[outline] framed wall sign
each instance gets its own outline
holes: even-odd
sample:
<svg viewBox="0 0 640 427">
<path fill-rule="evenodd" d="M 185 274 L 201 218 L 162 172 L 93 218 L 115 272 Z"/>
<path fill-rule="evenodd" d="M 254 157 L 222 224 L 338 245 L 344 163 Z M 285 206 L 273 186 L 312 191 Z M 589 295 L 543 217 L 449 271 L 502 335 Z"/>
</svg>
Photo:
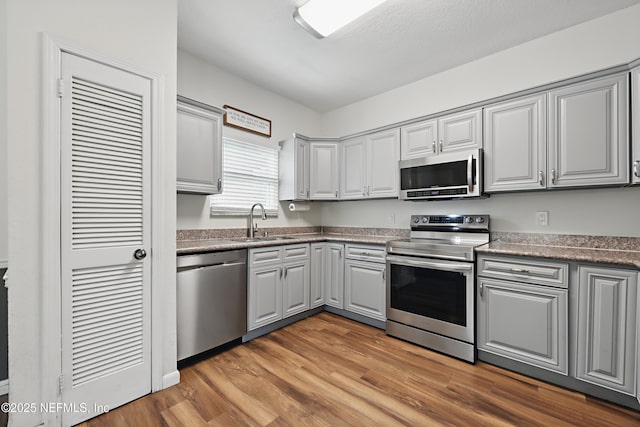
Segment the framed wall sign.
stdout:
<svg viewBox="0 0 640 427">
<path fill-rule="evenodd" d="M 238 109 L 225 104 L 223 107 L 226 111 L 223 121 L 224 125 L 233 127 L 267 137 L 271 137 L 271 120 L 266 119 Z"/>
</svg>

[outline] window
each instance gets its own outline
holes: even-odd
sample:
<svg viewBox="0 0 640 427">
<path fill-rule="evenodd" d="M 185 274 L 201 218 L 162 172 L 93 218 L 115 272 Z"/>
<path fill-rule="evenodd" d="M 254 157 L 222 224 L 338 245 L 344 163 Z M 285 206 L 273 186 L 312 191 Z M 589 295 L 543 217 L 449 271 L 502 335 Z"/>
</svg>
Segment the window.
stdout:
<svg viewBox="0 0 640 427">
<path fill-rule="evenodd" d="M 223 190 L 221 194 L 211 196 L 211 215 L 247 215 L 253 203 L 262 203 L 267 214 L 271 216 L 277 216 L 278 210 L 278 150 L 235 140 L 223 138 Z"/>
</svg>

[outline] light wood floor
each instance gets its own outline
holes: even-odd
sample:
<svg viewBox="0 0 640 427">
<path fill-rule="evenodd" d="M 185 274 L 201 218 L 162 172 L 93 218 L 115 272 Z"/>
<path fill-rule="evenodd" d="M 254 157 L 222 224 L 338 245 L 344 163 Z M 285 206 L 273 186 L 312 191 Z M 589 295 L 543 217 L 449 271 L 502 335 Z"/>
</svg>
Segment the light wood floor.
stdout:
<svg viewBox="0 0 640 427">
<path fill-rule="evenodd" d="M 420 426 L 450 425 L 461 426 L 640 426 L 640 413 L 629 410 L 535 380 L 483 363 L 471 365 L 387 336 L 382 331 L 325 312 L 181 369 L 181 384 L 140 399 L 87 422 L 84 427 L 110 426 L 324 426 L 397 425 Z"/>
</svg>

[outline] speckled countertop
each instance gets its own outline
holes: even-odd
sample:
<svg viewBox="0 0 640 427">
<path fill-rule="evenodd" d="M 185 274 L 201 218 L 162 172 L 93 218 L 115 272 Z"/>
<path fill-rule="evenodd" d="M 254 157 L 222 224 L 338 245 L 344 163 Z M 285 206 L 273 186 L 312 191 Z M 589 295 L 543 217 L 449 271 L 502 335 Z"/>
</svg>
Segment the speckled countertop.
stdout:
<svg viewBox="0 0 640 427">
<path fill-rule="evenodd" d="M 602 264 L 610 264 L 631 267 L 640 269 L 640 238 L 628 237 L 595 236 L 575 235 L 537 234 L 514 233 L 492 233 L 492 242 L 476 248 L 476 253 L 535 257 L 542 258 Z"/>
<path fill-rule="evenodd" d="M 240 231 L 230 230 L 179 230 L 177 237 L 177 255 L 182 255 L 259 247 L 328 241 L 336 241 L 354 243 L 385 245 L 388 240 L 408 237 L 409 231 L 397 229 L 356 228 L 336 227 L 309 227 L 305 228 L 278 228 L 262 230 L 257 235 L 261 236 L 264 231 L 268 231 L 268 237 L 258 237 L 258 239 L 250 240 L 246 237 L 246 228 Z"/>
</svg>

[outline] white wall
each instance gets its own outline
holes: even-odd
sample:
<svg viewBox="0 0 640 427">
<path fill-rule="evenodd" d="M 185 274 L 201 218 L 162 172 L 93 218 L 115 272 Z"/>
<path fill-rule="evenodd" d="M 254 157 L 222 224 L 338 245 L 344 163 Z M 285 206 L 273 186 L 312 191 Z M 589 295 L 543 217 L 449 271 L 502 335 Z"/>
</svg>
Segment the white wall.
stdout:
<svg viewBox="0 0 640 427">
<path fill-rule="evenodd" d="M 0 59 L 0 267 L 8 258 L 8 223 L 7 214 L 8 210 L 7 189 L 7 137 L 6 116 L 7 112 L 6 85 L 6 72 L 7 66 L 6 61 Z M 6 58 L 6 1 L 0 1 L 0 58 Z"/>
<path fill-rule="evenodd" d="M 628 62 L 640 57 L 640 4 L 620 11 L 512 48 L 354 104 L 327 113 L 322 116 L 324 136 L 342 136 L 484 100 Z M 574 190 L 494 195 L 488 200 L 421 202 L 384 201 L 323 203 L 321 221 L 323 225 L 387 227 L 407 228 L 412 213 L 487 213 L 492 215 L 492 229 L 496 231 L 508 231 L 640 236 L 640 227 L 632 227 L 640 210 L 640 188 L 620 188 L 614 189 Z M 534 225 L 535 210 L 549 210 L 549 227 L 541 227 Z"/>
<path fill-rule="evenodd" d="M 289 138 L 295 132 L 310 136 L 314 136 L 320 133 L 319 123 L 320 117 L 318 113 L 281 96 L 241 79 L 210 64 L 185 51 L 178 51 L 178 94 L 220 108 L 224 105 L 229 105 L 268 119 L 272 121 L 272 138 L 266 138 L 229 127 L 223 127 L 223 135 L 240 140 L 273 147 L 277 147 L 279 141 Z M 209 197 L 194 195 L 178 194 L 177 229 L 241 228 L 248 227 L 247 217 L 211 217 L 209 213 Z M 265 222 L 261 222 L 260 227 L 281 227 L 319 225 L 319 208 L 313 208 L 310 212 L 292 213 L 284 209 L 288 205 L 281 203 L 277 219 L 270 218 Z"/>
<path fill-rule="evenodd" d="M 41 108 L 43 97 L 41 90 L 42 50 L 41 31 L 66 43 L 162 76 L 164 85 L 159 88 L 165 109 L 159 113 L 165 127 L 160 129 L 162 146 L 155 146 L 165 163 L 161 165 L 166 181 L 157 183 L 164 190 L 161 199 L 167 230 L 166 237 L 153 243 L 158 249 L 153 260 L 163 266 L 162 274 L 154 279 L 153 285 L 166 299 L 162 308 L 167 314 L 167 324 L 153 326 L 161 328 L 164 348 L 162 361 L 165 372 L 175 371 L 175 171 L 175 125 L 177 10 L 176 0 L 97 0 L 88 2 L 72 0 L 7 0 L 8 45 L 6 58 L 7 70 L 7 104 L 11 106 L 7 113 L 8 150 L 9 260 L 11 267 L 9 290 L 9 349 L 10 399 L 14 402 L 40 402 L 43 379 L 41 373 L 41 358 L 48 357 L 40 351 L 41 325 L 42 290 L 48 279 L 43 277 L 41 247 L 43 230 L 41 224 L 44 215 L 41 170 L 44 162 L 42 141 Z M 10 414 L 11 425 L 38 425 L 41 421 L 41 414 Z"/>
</svg>

